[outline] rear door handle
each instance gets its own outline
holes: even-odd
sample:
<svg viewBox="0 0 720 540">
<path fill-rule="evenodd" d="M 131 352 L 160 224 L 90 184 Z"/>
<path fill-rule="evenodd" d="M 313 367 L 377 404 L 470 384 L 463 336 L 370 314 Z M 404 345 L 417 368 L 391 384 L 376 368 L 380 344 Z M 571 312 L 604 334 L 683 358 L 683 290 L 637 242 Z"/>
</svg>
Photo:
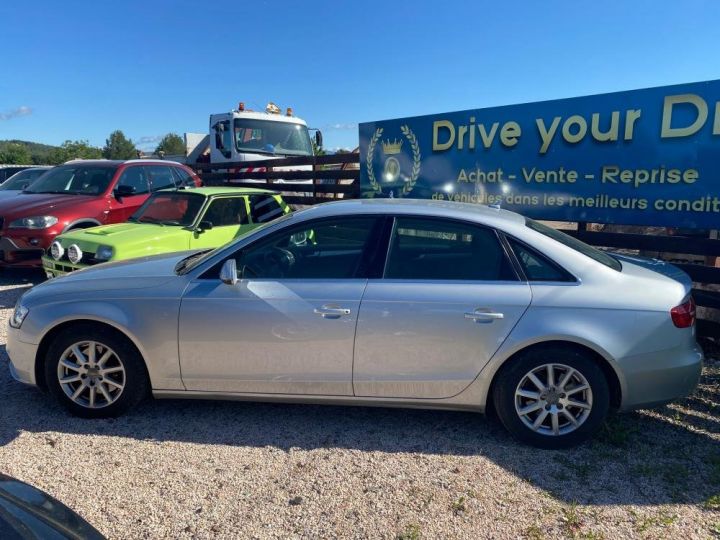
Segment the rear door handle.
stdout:
<svg viewBox="0 0 720 540">
<path fill-rule="evenodd" d="M 486 323 L 505 318 L 503 313 L 488 311 L 476 310 L 472 312 L 465 312 L 464 317 L 465 319 L 472 320 L 476 322 L 482 322 Z"/>
<path fill-rule="evenodd" d="M 315 308 L 314 313 L 328 319 L 337 319 L 344 315 L 350 315 L 351 310 L 347 308 L 338 307 L 333 305 L 324 305 L 319 308 Z"/>
</svg>

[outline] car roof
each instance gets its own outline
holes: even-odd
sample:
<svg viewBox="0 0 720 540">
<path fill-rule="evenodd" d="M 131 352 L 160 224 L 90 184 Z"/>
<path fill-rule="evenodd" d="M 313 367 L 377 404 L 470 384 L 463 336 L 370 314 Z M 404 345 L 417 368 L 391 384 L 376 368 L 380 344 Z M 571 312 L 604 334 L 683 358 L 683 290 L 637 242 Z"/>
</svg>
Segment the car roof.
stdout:
<svg viewBox="0 0 720 540">
<path fill-rule="evenodd" d="M 353 200 L 332 202 L 321 204 L 299 212 L 303 217 L 309 219 L 319 217 L 361 214 L 398 214 L 453 218 L 475 221 L 499 226 L 506 225 L 524 225 L 526 217 L 510 211 L 484 205 L 458 202 L 412 199 L 355 199 Z"/>
<path fill-rule="evenodd" d="M 183 165 L 176 161 L 169 160 L 149 159 L 112 160 L 110 159 L 73 159 L 63 163 L 63 165 L 73 164 L 102 165 L 109 165 L 118 166 L 124 164 L 137 164 L 170 165 Z"/>
<path fill-rule="evenodd" d="M 222 186 L 215 186 L 211 187 L 206 187 L 188 188 L 177 191 L 184 192 L 195 193 L 206 196 L 237 195 L 266 194 L 270 194 L 273 195 L 278 193 L 273 191 L 257 188 L 232 187 Z M 169 189 L 163 190 L 160 192 L 171 192 L 177 190 Z"/>
</svg>

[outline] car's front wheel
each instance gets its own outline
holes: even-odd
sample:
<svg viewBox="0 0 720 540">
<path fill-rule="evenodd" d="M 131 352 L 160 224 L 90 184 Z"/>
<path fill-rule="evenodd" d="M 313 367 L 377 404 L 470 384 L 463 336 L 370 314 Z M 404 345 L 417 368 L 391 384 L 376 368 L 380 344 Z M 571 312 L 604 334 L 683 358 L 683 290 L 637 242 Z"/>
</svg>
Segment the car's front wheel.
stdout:
<svg viewBox="0 0 720 540">
<path fill-rule="evenodd" d="M 48 348 L 45 365 L 45 376 L 48 387 L 53 396 L 74 415 L 89 418 L 101 418 L 118 416 L 141 401 L 148 393 L 148 379 L 142 358 L 131 342 L 115 331 L 100 326 L 80 324 L 59 334 Z"/>
<path fill-rule="evenodd" d="M 494 384 L 493 397 L 496 410 L 501 421 L 511 434 L 520 440 L 537 447 L 554 449 L 570 447 L 581 443 L 593 435 L 601 426 L 607 415 L 609 407 L 609 387 L 604 373 L 593 359 L 579 351 L 560 347 L 549 347 L 528 350 L 508 362 L 500 371 Z"/>
</svg>

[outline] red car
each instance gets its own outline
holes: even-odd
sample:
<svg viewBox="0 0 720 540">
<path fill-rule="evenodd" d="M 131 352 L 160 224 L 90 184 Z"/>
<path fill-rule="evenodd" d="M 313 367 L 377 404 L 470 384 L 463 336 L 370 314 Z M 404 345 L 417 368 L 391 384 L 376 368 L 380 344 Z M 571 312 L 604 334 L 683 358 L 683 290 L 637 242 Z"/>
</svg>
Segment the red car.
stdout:
<svg viewBox="0 0 720 540">
<path fill-rule="evenodd" d="M 48 248 L 56 236 L 71 229 L 84 228 L 126 221 L 153 191 L 182 186 L 201 186 L 201 181 L 191 169 L 176 162 L 156 160 L 134 160 L 124 161 L 102 160 L 78 160 L 53 168 L 19 194 L 0 201 L 0 266 L 27 267 L 41 266 L 40 258 L 44 250 Z"/>
</svg>

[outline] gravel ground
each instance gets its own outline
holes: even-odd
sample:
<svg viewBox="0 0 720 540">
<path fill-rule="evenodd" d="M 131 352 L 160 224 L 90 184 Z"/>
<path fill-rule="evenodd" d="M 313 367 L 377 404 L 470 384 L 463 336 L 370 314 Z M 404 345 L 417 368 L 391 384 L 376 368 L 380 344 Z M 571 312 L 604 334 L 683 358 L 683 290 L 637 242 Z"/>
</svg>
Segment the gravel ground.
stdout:
<svg viewBox="0 0 720 540">
<path fill-rule="evenodd" d="M 110 538 L 552 538 L 720 538 L 720 361 L 708 361 L 701 386 L 693 397 L 657 410 L 613 417 L 595 441 L 572 451 L 542 451 L 516 445 L 496 423 L 474 414 L 449 412 L 188 401 L 151 401 L 118 420 L 83 421 L 62 413 L 45 394 L 12 381 L 6 369 L 5 322 L 18 296 L 38 275 L 17 271 L 0 275 L 0 471 L 42 488 L 78 512 Z M 720 359 L 717 348 L 709 354 Z"/>
</svg>

